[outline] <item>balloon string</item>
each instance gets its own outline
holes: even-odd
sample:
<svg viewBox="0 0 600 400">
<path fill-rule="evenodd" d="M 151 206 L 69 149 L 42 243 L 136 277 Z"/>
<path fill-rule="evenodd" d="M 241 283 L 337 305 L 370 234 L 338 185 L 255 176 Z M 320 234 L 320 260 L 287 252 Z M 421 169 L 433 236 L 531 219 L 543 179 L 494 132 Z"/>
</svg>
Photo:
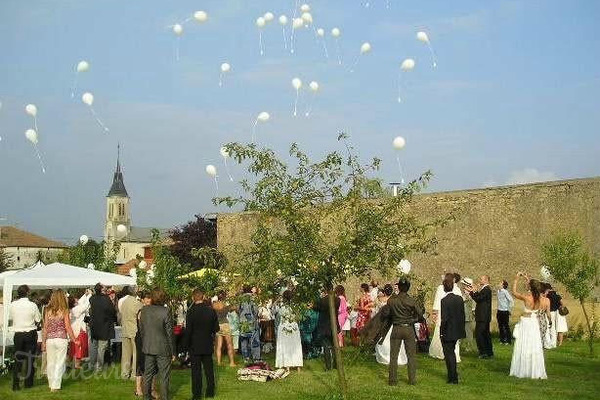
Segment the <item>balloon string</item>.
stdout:
<svg viewBox="0 0 600 400">
<path fill-rule="evenodd" d="M 252 143 L 256 142 L 255 141 L 255 137 L 256 127 L 258 123 L 258 118 L 257 118 L 254 123 L 252 133 Z"/>
<path fill-rule="evenodd" d="M 263 56 L 264 54 L 264 49 L 262 37 L 262 31 L 259 31 L 259 41 L 260 55 Z"/>
<path fill-rule="evenodd" d="M 227 162 L 227 157 L 222 157 L 224 158 L 224 162 L 226 170 L 227 173 L 230 181 L 232 182 L 234 181 L 229 169 Z"/>
<path fill-rule="evenodd" d="M 322 43 L 324 51 L 324 52 L 326 59 L 329 59 L 329 55 L 327 47 L 325 37 L 321 38 Z"/>
<path fill-rule="evenodd" d="M 223 72 L 221 72 L 219 78 L 219 87 L 222 87 L 223 83 Z"/>
<path fill-rule="evenodd" d="M 284 50 L 287 50 L 288 48 L 287 41 L 287 37 L 286 33 L 285 26 L 282 26 L 283 39 L 284 43 Z"/>
<path fill-rule="evenodd" d="M 102 127 L 105 132 L 107 133 L 110 131 L 100 119 L 97 115 L 94 109 L 90 106 L 89 108 L 93 116 L 96 120 L 98 124 Z"/>
<path fill-rule="evenodd" d="M 358 55 L 353 63 L 349 69 L 349 72 L 352 73 L 354 72 L 354 69 L 357 65 L 360 59 L 360 55 Z"/>
<path fill-rule="evenodd" d="M 34 128 L 37 133 L 39 133 L 37 122 L 37 117 L 38 116 L 34 115 Z"/>
<path fill-rule="evenodd" d="M 299 89 L 296 89 L 296 95 L 294 105 L 294 110 L 293 114 L 295 118 L 297 115 L 297 106 L 299 98 Z"/>
<path fill-rule="evenodd" d="M 214 178 L 216 189 L 216 193 L 218 197 L 219 190 L 218 179 L 216 175 Z"/>
<path fill-rule="evenodd" d="M 400 103 L 402 102 L 401 93 L 401 71 L 398 76 L 398 86 L 397 84 L 398 90 L 398 95 L 397 99 L 398 103 Z"/>
<path fill-rule="evenodd" d="M 179 62 L 180 58 L 180 39 L 178 36 L 176 39 L 175 51 L 176 53 L 176 61 Z"/>
<path fill-rule="evenodd" d="M 400 159 L 399 155 L 397 155 L 396 158 L 400 175 L 401 181 L 401 185 L 404 185 L 405 182 L 404 177 L 403 170 Z"/>
<path fill-rule="evenodd" d="M 335 41 L 336 45 L 336 51 L 338 60 L 338 64 L 341 65 L 342 65 L 342 62 L 341 51 L 338 39 L 336 37 Z"/>
<path fill-rule="evenodd" d="M 75 93 L 77 89 L 78 79 L 78 74 L 77 71 L 74 80 L 74 82 L 72 86 L 71 93 L 71 98 L 73 99 L 75 97 Z"/>
<path fill-rule="evenodd" d="M 433 68 L 436 68 L 437 66 L 437 58 L 434 50 L 429 41 L 426 42 L 430 52 L 432 59 L 432 64 Z"/>
<path fill-rule="evenodd" d="M 290 44 L 290 53 L 293 54 L 294 54 L 295 50 L 295 31 L 296 29 L 292 27 L 291 31 Z"/>
<path fill-rule="evenodd" d="M 35 142 L 34 146 L 36 153 L 38 159 L 41 167 L 42 172 L 45 174 L 46 172 L 45 166 L 38 148 L 37 144 Z"/>
</svg>

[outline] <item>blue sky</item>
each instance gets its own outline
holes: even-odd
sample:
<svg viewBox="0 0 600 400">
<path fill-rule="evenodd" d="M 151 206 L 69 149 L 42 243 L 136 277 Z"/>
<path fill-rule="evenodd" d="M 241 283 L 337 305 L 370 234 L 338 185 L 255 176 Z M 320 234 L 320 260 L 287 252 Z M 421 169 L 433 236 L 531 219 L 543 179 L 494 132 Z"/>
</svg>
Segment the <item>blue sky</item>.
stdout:
<svg viewBox="0 0 600 400">
<path fill-rule="evenodd" d="M 360 0 L 317 0 L 310 2 L 315 27 L 341 28 L 340 47 L 345 66 L 336 65 L 334 39 L 327 33 L 328 60 L 311 29 L 297 30 L 295 55 L 284 50 L 282 29 L 276 19 L 282 13 L 291 16 L 295 0 L 208 0 L 204 1 L 106 0 L 4 0 L 0 2 L 0 188 L 0 217 L 31 231 L 70 242 L 82 234 L 102 235 L 106 194 L 110 186 L 118 142 L 122 143 L 122 162 L 135 225 L 168 227 L 188 221 L 194 214 L 220 211 L 210 204 L 216 188 L 203 169 L 211 162 L 220 170 L 220 194 L 235 193 L 238 186 L 228 183 L 219 151 L 222 142 L 250 140 L 253 120 L 260 111 L 269 111 L 272 121 L 258 127 L 257 142 L 284 153 L 294 140 L 315 157 L 335 148 L 337 132 L 344 129 L 365 158 L 375 155 L 385 160 L 381 176 L 387 180 L 399 179 L 391 139 L 401 134 L 408 142 L 400 157 L 409 178 L 429 168 L 436 174 L 430 190 L 452 190 L 527 181 L 600 176 L 600 98 L 600 73 L 598 59 L 600 52 L 600 1 L 403 1 L 371 0 L 368 10 Z M 290 80 L 297 75 L 306 83 L 316 79 L 321 85 L 310 118 L 291 116 L 295 94 Z M 38 106 L 39 146 L 47 165 L 47 173 L 42 175 L 33 148 L 23 135 L 33 122 L 23 111 L 28 102 Z M 186 19 L 199 9 L 209 13 L 206 24 L 186 23 L 180 43 L 180 61 L 175 60 L 176 39 L 167 26 Z M 263 31 L 266 54 L 260 57 L 255 19 L 270 10 L 277 17 Z M 111 131 L 106 136 L 79 99 L 84 90 L 95 94 L 94 109 Z M 398 105 L 396 89 L 400 62 L 409 56 L 416 60 L 416 69 L 403 75 L 403 103 Z M 76 63 L 83 59 L 90 61 L 91 70 L 79 76 L 79 92 L 74 100 L 70 96 Z M 438 56 L 438 67 L 433 70 L 427 47 L 414 38 L 417 31 L 425 29 Z M 371 42 L 372 52 L 361 57 L 353 73 L 347 71 L 364 41 Z M 233 68 L 219 89 L 219 65 L 228 61 Z M 310 97 L 306 88 L 300 98 L 301 116 Z M 243 176 L 243 171 L 235 165 L 231 171 L 235 179 Z"/>
</svg>

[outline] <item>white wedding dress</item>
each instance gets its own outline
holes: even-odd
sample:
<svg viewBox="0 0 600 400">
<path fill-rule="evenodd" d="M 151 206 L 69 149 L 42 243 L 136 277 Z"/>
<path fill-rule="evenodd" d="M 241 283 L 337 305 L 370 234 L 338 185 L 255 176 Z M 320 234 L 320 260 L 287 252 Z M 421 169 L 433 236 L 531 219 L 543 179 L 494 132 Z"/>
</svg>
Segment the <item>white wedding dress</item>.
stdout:
<svg viewBox="0 0 600 400">
<path fill-rule="evenodd" d="M 522 316 L 519 323 L 515 327 L 513 333 L 515 340 L 510 370 L 510 376 L 514 376 L 520 378 L 543 379 L 548 379 L 545 368 L 544 353 L 543 345 L 538 317 L 539 310 L 530 310 L 525 307 L 525 312 L 531 315 Z"/>
<path fill-rule="evenodd" d="M 431 343 L 429 349 L 429 355 L 434 358 L 440 359 L 444 359 L 443 349 L 440 336 L 441 316 L 441 301 L 447 294 L 444 290 L 443 285 L 438 285 L 434 299 L 433 308 L 438 314 Z M 456 362 L 461 363 L 460 352 L 460 341 L 457 341 L 455 348 Z M 463 297 L 460 288 L 456 285 L 454 285 L 452 293 L 457 295 Z"/>
<path fill-rule="evenodd" d="M 391 343 L 391 332 L 393 327 L 390 327 L 386 335 L 382 344 L 376 344 L 375 348 L 376 352 L 376 361 L 381 364 L 389 365 L 390 361 Z M 398 365 L 406 365 L 408 361 L 407 358 L 404 343 L 402 340 L 400 351 L 397 359 Z"/>
<path fill-rule="evenodd" d="M 281 307 L 280 312 L 280 322 L 278 326 L 276 353 L 276 368 L 303 367 L 303 356 L 300 333 L 298 325 L 293 319 L 293 314 L 289 306 L 286 305 Z"/>
</svg>

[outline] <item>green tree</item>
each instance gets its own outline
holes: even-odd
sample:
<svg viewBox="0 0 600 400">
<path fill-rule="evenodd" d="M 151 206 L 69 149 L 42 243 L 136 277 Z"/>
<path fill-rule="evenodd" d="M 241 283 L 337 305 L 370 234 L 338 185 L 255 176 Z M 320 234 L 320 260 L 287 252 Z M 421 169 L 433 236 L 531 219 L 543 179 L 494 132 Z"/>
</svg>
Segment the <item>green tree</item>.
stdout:
<svg viewBox="0 0 600 400">
<path fill-rule="evenodd" d="M 3 250 L 5 249 L 0 247 L 0 273 L 5 271 L 13 267 L 14 263 L 13 257 L 11 255 L 7 254 L 5 250 Z"/>
<path fill-rule="evenodd" d="M 594 352 L 593 345 L 598 321 L 592 321 L 586 309 L 586 302 L 591 300 L 594 289 L 598 284 L 598 260 L 592 256 L 584 244 L 580 235 L 572 232 L 556 235 L 542 245 L 542 259 L 554 279 L 563 285 L 568 292 L 580 303 L 586 322 L 588 333 L 588 342 L 590 354 Z"/>
<path fill-rule="evenodd" d="M 108 272 L 115 272 L 115 262 L 120 246 L 120 242 L 114 242 L 111 249 L 107 249 L 107 246 L 104 241 L 98 242 L 91 239 L 85 244 L 79 243 L 64 250 L 58 257 L 58 261 L 63 263 L 86 268 L 89 264 L 93 264 L 96 270 Z"/>
<path fill-rule="evenodd" d="M 431 229 L 447 220 L 422 222 L 413 217 L 407 208 L 414 194 L 420 191 L 430 179 L 431 173 L 427 172 L 403 188 L 397 197 L 393 197 L 381 181 L 372 176 L 378 171 L 380 160 L 375 158 L 367 164 L 362 164 L 343 133 L 337 139 L 346 146 L 342 153 L 335 151 L 328 154 L 320 161 L 314 162 L 295 144 L 291 145 L 289 155 L 294 165 L 290 165 L 279 158 L 269 149 L 259 149 L 253 144 L 246 145 L 231 143 L 226 146 L 228 153 L 239 163 L 247 163 L 247 170 L 254 178 L 241 180 L 242 196 L 215 198 L 214 203 L 243 209 L 255 214 L 257 224 L 249 245 L 241 249 L 241 257 L 227 269 L 234 282 L 236 273 L 247 283 L 258 285 L 264 295 L 273 298 L 284 287 L 294 286 L 299 308 L 326 290 L 329 297 L 333 337 L 337 333 L 333 289 L 334 283 L 343 282 L 350 277 L 365 277 L 376 271 L 384 275 L 392 273 L 400 260 L 414 252 L 428 252 L 437 244 Z M 341 352 L 335 339 L 334 342 L 340 390 L 346 396 L 347 388 Z"/>
</svg>

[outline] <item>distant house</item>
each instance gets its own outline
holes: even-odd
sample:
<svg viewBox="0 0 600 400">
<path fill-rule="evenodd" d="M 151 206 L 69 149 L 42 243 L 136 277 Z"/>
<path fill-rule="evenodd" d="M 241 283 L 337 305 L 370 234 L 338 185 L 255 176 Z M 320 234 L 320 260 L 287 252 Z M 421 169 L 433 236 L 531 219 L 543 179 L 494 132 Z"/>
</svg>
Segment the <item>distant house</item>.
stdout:
<svg viewBox="0 0 600 400">
<path fill-rule="evenodd" d="M 18 269 L 28 267 L 32 265 L 39 260 L 46 262 L 54 260 L 64 249 L 69 248 L 66 244 L 43 237 L 17 228 L 12 226 L 0 226 L 0 248 L 4 249 L 5 253 L 11 257 L 13 264 L 12 269 Z"/>
</svg>

